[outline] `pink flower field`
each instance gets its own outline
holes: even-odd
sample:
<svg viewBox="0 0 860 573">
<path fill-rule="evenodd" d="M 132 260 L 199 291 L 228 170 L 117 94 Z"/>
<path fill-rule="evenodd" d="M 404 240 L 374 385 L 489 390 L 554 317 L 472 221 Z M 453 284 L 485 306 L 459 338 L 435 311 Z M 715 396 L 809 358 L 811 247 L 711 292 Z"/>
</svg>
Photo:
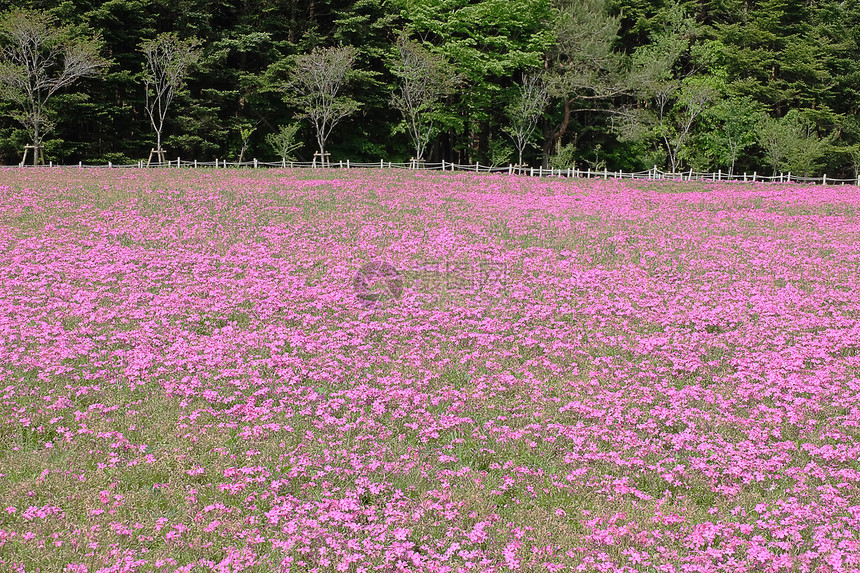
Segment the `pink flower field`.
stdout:
<svg viewBox="0 0 860 573">
<path fill-rule="evenodd" d="M 4 169 L 0 182 L 0 570 L 15 572 L 556 572 L 860 571 L 860 190 L 855 187 L 538 179 L 504 175 L 386 171 Z"/>
</svg>

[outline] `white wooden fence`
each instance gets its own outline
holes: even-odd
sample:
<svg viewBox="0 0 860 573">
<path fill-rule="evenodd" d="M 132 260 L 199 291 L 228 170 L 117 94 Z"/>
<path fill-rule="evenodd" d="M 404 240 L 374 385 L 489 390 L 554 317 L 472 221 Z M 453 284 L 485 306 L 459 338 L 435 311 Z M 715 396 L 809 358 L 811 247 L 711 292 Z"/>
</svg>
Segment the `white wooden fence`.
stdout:
<svg viewBox="0 0 860 573">
<path fill-rule="evenodd" d="M 440 171 L 466 171 L 480 173 L 502 173 L 541 177 L 559 177 L 597 179 L 629 179 L 652 180 L 759 182 L 798 183 L 829 185 L 860 185 L 860 177 L 850 179 L 829 177 L 825 174 L 820 177 L 803 177 L 788 173 L 783 173 L 767 176 L 756 173 L 696 172 L 691 170 L 677 173 L 660 171 L 656 166 L 646 171 L 626 172 L 606 169 L 598 170 L 571 167 L 562 169 L 552 168 L 513 166 L 488 166 L 477 164 L 457 164 L 443 161 L 439 163 L 420 162 L 394 162 L 382 160 L 371 163 L 351 162 L 350 160 L 333 162 L 324 167 L 316 162 L 265 162 L 255 159 L 243 162 L 230 162 L 218 159 L 206 162 L 177 159 L 161 163 L 153 163 L 149 166 L 143 161 L 133 164 L 86 165 L 82 163 L 75 165 L 60 165 L 36 166 L 36 168 L 52 167 L 65 168 L 75 167 L 82 168 L 198 168 L 209 167 L 217 169 L 226 168 L 256 168 L 363 169 L 371 168 Z M 22 163 L 18 167 L 33 168 Z"/>
</svg>

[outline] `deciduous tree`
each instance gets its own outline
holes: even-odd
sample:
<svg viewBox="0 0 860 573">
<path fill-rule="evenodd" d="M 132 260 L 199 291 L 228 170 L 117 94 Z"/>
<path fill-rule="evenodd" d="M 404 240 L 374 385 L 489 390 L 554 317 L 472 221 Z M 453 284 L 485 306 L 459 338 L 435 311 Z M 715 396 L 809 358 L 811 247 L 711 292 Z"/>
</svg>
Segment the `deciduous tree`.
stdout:
<svg viewBox="0 0 860 573">
<path fill-rule="evenodd" d="M 729 176 L 734 174 L 736 163 L 740 155 L 756 143 L 757 137 L 756 128 L 761 115 L 760 106 L 748 97 L 723 97 L 718 100 L 705 112 L 706 131 L 701 139 L 700 151 L 708 153 L 719 166 L 728 167 Z"/>
<path fill-rule="evenodd" d="M 639 141 L 653 146 L 655 153 L 664 155 L 670 171 L 675 172 L 679 169 L 694 126 L 716 96 L 717 90 L 711 78 L 691 75 L 689 71 L 678 69 L 682 56 L 689 55 L 690 45 L 698 30 L 698 26 L 676 1 L 665 12 L 665 27 L 652 35 L 651 43 L 639 49 L 634 55 L 628 78 L 628 84 L 635 95 L 636 103 L 620 110 L 620 117 L 615 125 L 620 138 L 629 141 Z"/>
<path fill-rule="evenodd" d="M 346 81 L 355 59 L 355 48 L 348 47 L 337 47 L 315 48 L 309 53 L 303 54 L 296 58 L 295 67 L 292 71 L 289 85 L 297 94 L 296 100 L 302 112 L 302 116 L 309 119 L 314 128 L 321 160 L 326 163 L 325 145 L 335 126 L 344 118 L 358 110 L 360 106 L 358 102 L 346 96 L 338 95 Z"/>
<path fill-rule="evenodd" d="M 459 81 L 458 76 L 451 65 L 440 55 L 431 53 L 416 42 L 409 40 L 404 34 L 397 38 L 396 54 L 392 69 L 400 84 L 399 90 L 392 96 L 392 105 L 403 115 L 405 126 L 414 146 L 414 158 L 419 161 L 423 160 L 428 141 L 439 131 L 435 116 L 443 99 L 452 93 Z"/>
<path fill-rule="evenodd" d="M 199 58 L 198 42 L 195 38 L 181 39 L 174 33 L 163 33 L 153 39 L 142 42 L 140 48 L 145 58 L 143 77 L 146 100 L 146 111 L 156 135 L 156 152 L 163 160 L 162 134 L 169 107 L 183 83 L 191 65 Z"/>
<path fill-rule="evenodd" d="M 75 38 L 70 28 L 59 25 L 53 17 L 44 12 L 15 9 L 0 17 L 0 58 L 0 95 L 16 104 L 11 116 L 29 131 L 34 149 L 33 164 L 37 163 L 38 152 L 44 137 L 55 126 L 48 114 L 48 101 L 59 91 L 71 85 L 81 78 L 98 74 L 109 62 L 99 55 L 100 44 L 98 38 Z"/>
<path fill-rule="evenodd" d="M 787 171 L 806 176 L 810 175 L 821 167 L 821 161 L 833 139 L 833 135 L 820 136 L 814 123 L 798 110 L 792 110 L 781 118 L 765 117 L 760 121 L 757 131 L 760 146 L 764 149 L 767 158 L 775 175 L 776 171 Z"/>
<path fill-rule="evenodd" d="M 517 92 L 506 110 L 511 123 L 505 130 L 513 140 L 518 152 L 518 165 L 523 165 L 523 153 L 527 145 L 531 144 L 531 139 L 548 101 L 548 95 L 542 80 L 538 75 L 531 74 L 525 74 L 522 80 L 516 87 Z"/>
<path fill-rule="evenodd" d="M 279 156 L 283 162 L 292 161 L 296 158 L 291 153 L 301 147 L 303 143 L 295 141 L 298 130 L 302 127 L 298 123 L 287 124 L 280 127 L 277 133 L 271 133 L 266 136 L 266 141 Z"/>
</svg>

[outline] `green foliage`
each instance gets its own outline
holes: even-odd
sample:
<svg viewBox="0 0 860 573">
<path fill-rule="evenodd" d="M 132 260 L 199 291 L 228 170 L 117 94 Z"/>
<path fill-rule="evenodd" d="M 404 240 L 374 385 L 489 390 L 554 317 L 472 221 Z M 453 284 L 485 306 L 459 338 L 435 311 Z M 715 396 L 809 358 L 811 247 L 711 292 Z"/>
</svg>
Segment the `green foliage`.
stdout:
<svg viewBox="0 0 860 573">
<path fill-rule="evenodd" d="M 703 116 L 703 134 L 699 137 L 695 148 L 697 153 L 696 160 L 698 170 L 725 169 L 730 174 L 734 173 L 737 160 L 753 145 L 757 142 L 757 128 L 763 114 L 759 105 L 748 97 L 741 96 L 736 98 L 726 98 L 718 99 L 715 104 L 707 109 Z"/>
<path fill-rule="evenodd" d="M 266 135 L 266 141 L 275 153 L 280 157 L 282 161 L 295 161 L 295 157 L 292 152 L 298 149 L 303 145 L 300 141 L 296 141 L 296 136 L 301 126 L 297 123 L 280 126 L 278 132 Z"/>
<path fill-rule="evenodd" d="M 146 58 L 136 47 L 159 35 L 200 40 L 197 62 L 190 65 L 163 121 L 164 145 L 172 155 L 203 160 L 271 155 L 270 138 L 300 115 L 308 116 L 308 93 L 286 85 L 304 57 L 337 46 L 350 50 L 352 63 L 335 97 L 348 113 L 332 124 L 295 129 L 293 156 L 308 160 L 323 131 L 326 150 L 355 161 L 406 160 L 418 152 L 430 161 L 502 163 L 513 124 L 510 116 L 522 94 L 516 83 L 525 74 L 541 73 L 549 98 L 534 130 L 523 141 L 523 161 L 567 162 L 558 149 L 576 150 L 570 161 L 627 170 L 661 167 L 758 171 L 766 164 L 778 170 L 854 177 L 858 164 L 853 151 L 860 143 L 860 0 L 704 0 L 315 0 L 311 2 L 271 2 L 219 0 L 141 0 L 82 1 L 0 0 L 0 14 L 27 13 L 57 32 L 56 46 L 85 42 L 112 59 L 97 77 L 85 77 L 58 89 L 31 120 L 8 84 L 0 107 L 0 163 L 19 163 L 23 145 L 34 140 L 33 118 L 38 117 L 40 139 L 46 134 L 46 160 L 70 163 L 146 157 L 155 140 L 141 80 Z M 403 73 L 397 69 L 397 38 L 403 34 L 444 73 L 461 82 L 423 107 L 421 147 L 401 109 L 392 105 L 392 94 L 401 94 Z M 7 50 L 0 62 L 3 71 L 13 70 Z M 759 124 L 763 113 L 776 122 Z M 56 78 L 62 65 L 48 69 Z"/>
<path fill-rule="evenodd" d="M 569 143 L 560 147 L 556 153 L 551 156 L 550 163 L 552 167 L 560 169 L 565 169 L 573 167 L 574 165 L 577 152 L 575 145 L 571 143 Z M 601 168 L 605 166 L 605 163 L 601 162 L 596 162 L 593 168 Z"/>
<path fill-rule="evenodd" d="M 798 110 L 792 110 L 785 116 L 778 119 L 766 116 L 760 120 L 757 131 L 760 146 L 765 150 L 766 156 L 774 172 L 785 171 L 804 176 L 810 176 L 822 167 L 822 161 L 832 142 L 833 136 L 818 136 L 816 124 Z"/>
<path fill-rule="evenodd" d="M 550 0 L 393 0 L 392 4 L 400 9 L 410 37 L 420 38 L 429 51 L 443 56 L 465 80 L 461 96 L 448 104 L 449 133 L 462 137 L 460 147 L 476 160 L 486 155 L 493 125 L 505 122 L 502 113 L 507 103 L 504 87 L 518 71 L 539 67 L 554 40 L 551 28 L 552 16 Z"/>
<path fill-rule="evenodd" d="M 514 148 L 506 141 L 500 138 L 494 138 L 489 142 L 490 158 L 490 162 L 491 166 L 498 166 L 508 164 L 515 152 Z"/>
</svg>

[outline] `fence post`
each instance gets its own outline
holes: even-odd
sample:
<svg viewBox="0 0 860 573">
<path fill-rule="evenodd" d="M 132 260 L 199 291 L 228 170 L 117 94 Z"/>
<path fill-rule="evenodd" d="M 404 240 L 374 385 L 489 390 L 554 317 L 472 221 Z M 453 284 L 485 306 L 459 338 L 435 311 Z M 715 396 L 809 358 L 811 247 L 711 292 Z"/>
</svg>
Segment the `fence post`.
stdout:
<svg viewBox="0 0 860 573">
<path fill-rule="evenodd" d="M 286 169 L 286 164 L 285 157 L 282 157 L 282 168 Z"/>
<path fill-rule="evenodd" d="M 822 185 L 826 185 L 826 174 L 824 174 L 822 180 Z"/>
<path fill-rule="evenodd" d="M 380 161 L 380 169 L 383 169 L 384 167 L 384 161 L 382 158 Z"/>
<path fill-rule="evenodd" d="M 258 162 L 257 158 L 254 158 L 253 160 L 255 170 L 257 167 L 258 169 Z"/>
<path fill-rule="evenodd" d="M 743 181 L 746 182 L 747 180 L 747 174 L 748 173 L 744 172 L 743 177 Z"/>
<path fill-rule="evenodd" d="M 113 162 L 109 161 L 108 166 L 110 168 L 112 168 L 112 163 Z"/>
<path fill-rule="evenodd" d="M 351 160 L 347 159 L 347 169 L 350 169 L 350 161 Z"/>
<path fill-rule="evenodd" d="M 539 166 L 539 177 L 542 177 L 543 175 L 542 170 L 542 166 L 543 165 Z"/>
<path fill-rule="evenodd" d="M 757 172 L 754 171 L 753 175 L 752 176 L 752 180 L 754 184 L 756 181 Z"/>
<path fill-rule="evenodd" d="M 603 178 L 605 181 L 608 177 L 608 172 L 607 168 L 604 168 Z"/>
<path fill-rule="evenodd" d="M 178 157 L 177 160 L 177 168 L 179 168 L 181 166 L 180 157 Z"/>
</svg>

